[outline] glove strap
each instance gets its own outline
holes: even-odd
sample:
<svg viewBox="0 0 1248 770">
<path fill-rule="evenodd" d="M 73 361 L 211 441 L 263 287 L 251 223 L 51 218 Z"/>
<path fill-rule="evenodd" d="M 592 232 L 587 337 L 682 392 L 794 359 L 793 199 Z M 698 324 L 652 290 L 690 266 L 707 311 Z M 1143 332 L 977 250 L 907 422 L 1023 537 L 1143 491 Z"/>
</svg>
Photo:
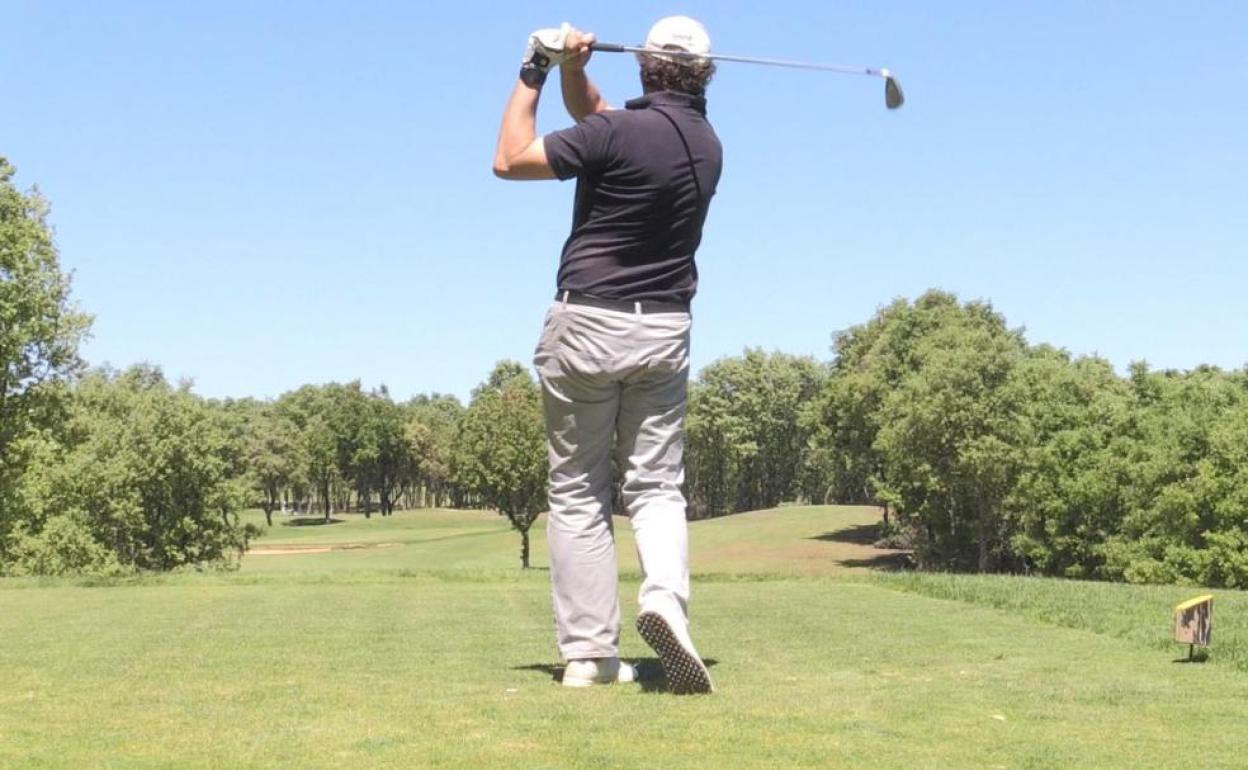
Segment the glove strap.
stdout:
<svg viewBox="0 0 1248 770">
<path fill-rule="evenodd" d="M 535 63 L 526 63 L 521 66 L 519 76 L 520 80 L 527 86 L 535 89 L 539 88 L 545 83 L 548 73 Z"/>
</svg>

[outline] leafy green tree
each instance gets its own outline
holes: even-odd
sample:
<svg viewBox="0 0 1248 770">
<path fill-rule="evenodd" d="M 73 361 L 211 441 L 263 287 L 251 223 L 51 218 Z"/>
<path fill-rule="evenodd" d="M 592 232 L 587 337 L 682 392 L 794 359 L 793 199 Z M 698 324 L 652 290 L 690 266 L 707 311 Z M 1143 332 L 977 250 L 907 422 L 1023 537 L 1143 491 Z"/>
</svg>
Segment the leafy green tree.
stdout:
<svg viewBox="0 0 1248 770">
<path fill-rule="evenodd" d="M 890 501 L 879 495 L 887 480 L 884 460 L 876 444 L 881 425 L 881 407 L 884 399 L 921 366 L 915 346 L 943 322 L 945 316 L 958 310 L 958 298 L 947 292 L 929 291 L 911 303 L 902 298 L 881 309 L 871 320 L 835 334 L 831 375 L 801 417 L 811 433 L 811 461 L 823 466 L 827 485 L 824 500 L 846 503 L 882 504 L 887 525 Z"/>
<path fill-rule="evenodd" d="M 379 498 L 380 511 L 383 516 L 391 515 L 404 479 L 404 474 L 411 467 L 410 446 L 404 436 L 404 416 L 402 408 L 393 402 L 384 388 L 369 395 L 353 465 L 362 479 L 359 485 L 369 497 L 365 499 L 365 512 L 371 509 L 371 492 L 375 491 Z"/>
<path fill-rule="evenodd" d="M 838 335 L 832 375 L 803 419 L 814 428 L 812 460 L 827 466 L 835 499 L 861 499 L 894 505 L 923 565 L 941 569 L 1020 570 L 1074 577 L 1229 586 L 1248 584 L 1248 372 L 1227 373 L 1208 366 L 1189 372 L 1150 372 L 1145 364 L 1133 365 L 1130 379 L 1120 378 L 1104 360 L 1071 357 L 1048 346 L 1030 347 L 985 303 L 960 304 L 952 294 L 931 291 L 912 303 L 900 300 L 881 310 L 872 320 Z"/>
<path fill-rule="evenodd" d="M 827 372 L 812 359 L 750 349 L 741 357 L 721 359 L 703 370 L 691 389 L 686 427 L 688 488 L 696 510 L 713 516 L 733 510 L 767 509 L 800 494 L 811 432 L 799 417 L 821 388 Z"/>
<path fill-rule="evenodd" d="M 1009 387 L 1011 374 L 1027 348 L 1021 334 L 1007 329 L 1003 318 L 985 303 L 960 304 L 951 293 L 931 291 L 911 303 L 901 299 L 884 308 L 867 323 L 838 334 L 832 376 L 803 419 L 814 430 L 813 446 L 831 469 L 831 489 L 838 500 L 879 502 L 896 508 L 901 526 L 912 536 L 920 562 L 929 566 L 987 570 L 1011 563 L 1010 528 L 1004 505 L 1017 473 L 1017 395 Z"/>
<path fill-rule="evenodd" d="M 12 181 L 16 170 L 0 155 L 0 565 L 6 560 L 7 545 L 18 515 L 14 489 L 43 432 L 55 430 L 62 420 L 67 384 L 81 368 L 77 347 L 91 325 L 89 317 L 77 311 L 70 299 L 70 279 L 60 271 L 58 254 L 47 218 L 49 206 L 36 189 L 24 194 Z"/>
<path fill-rule="evenodd" d="M 404 425 L 404 438 L 408 446 L 409 466 L 407 472 L 413 499 L 412 504 L 437 507 L 456 501 L 459 494 L 452 471 L 459 423 L 465 409 L 456 397 L 434 394 L 415 397 L 405 405 L 406 421 Z"/>
<path fill-rule="evenodd" d="M 29 468 L 23 479 L 21 496 L 26 512 L 15 541 L 13 571 L 17 574 L 165 570 L 186 565 L 236 566 L 253 531 L 240 523 L 236 511 L 237 500 L 229 471 L 230 431 L 222 416 L 185 388 L 172 389 L 157 368 L 135 367 L 119 374 L 107 371 L 90 373 L 75 389 L 63 442 L 44 442 L 40 448 L 40 463 Z"/>
<path fill-rule="evenodd" d="M 883 478 L 883 462 L 875 448 L 875 441 L 879 431 L 878 416 L 880 400 L 888 390 L 876 371 L 843 366 L 830 377 L 822 390 L 803 412 L 801 419 L 811 436 L 808 464 L 819 469 L 813 476 L 822 482 L 823 490 L 812 490 L 808 496 L 821 502 L 835 502 L 845 504 L 878 503 L 876 491 Z"/>
<path fill-rule="evenodd" d="M 548 463 L 540 392 L 527 371 L 513 362 L 504 361 L 497 365 L 487 381 L 475 389 L 472 401 L 459 422 L 458 449 L 455 458 L 455 473 L 459 483 L 478 497 L 487 506 L 506 516 L 512 526 L 521 536 L 521 563 L 526 570 L 530 565 L 529 529 L 546 506 Z"/>
<path fill-rule="evenodd" d="M 509 382 L 516 381 L 522 384 L 532 384 L 532 379 L 527 368 L 517 362 L 509 360 L 504 360 L 497 363 L 486 380 L 477 386 L 471 394 L 474 399 L 483 392 L 490 390 L 502 390 Z"/>
<path fill-rule="evenodd" d="M 689 386 L 685 427 L 686 449 L 685 455 L 686 479 L 689 501 L 688 517 L 695 519 L 722 515 L 734 511 L 736 500 L 738 447 L 744 443 L 745 428 L 734 411 L 728 394 L 714 387 L 704 386 L 700 378 Z"/>
<path fill-rule="evenodd" d="M 1231 375 L 1212 367 L 1202 367 L 1187 373 L 1149 371 L 1143 363 L 1132 366 L 1131 385 L 1137 404 L 1138 438 L 1133 448 L 1125 515 L 1118 530 L 1106 541 L 1104 576 L 1134 582 L 1197 583 L 1205 586 L 1248 587 L 1248 476 L 1244 470 L 1248 454 L 1244 447 L 1248 434 L 1248 393 L 1243 374 Z"/>
<path fill-rule="evenodd" d="M 343 453 L 339 449 L 344 442 L 339 436 L 338 428 L 343 421 L 334 414 L 335 400 L 330 386 L 305 386 L 282 395 L 275 405 L 278 414 L 290 420 L 299 430 L 300 455 L 303 466 L 298 474 L 308 484 L 316 507 L 323 515 L 326 521 L 330 520 L 339 496 L 334 493 L 344 481 L 341 471 Z"/>
<path fill-rule="evenodd" d="M 883 399 L 876 448 L 881 454 L 888 480 L 881 485 L 881 496 L 894 502 L 902 522 L 915 526 L 917 552 L 922 562 L 935 566 L 992 571 L 1011 561 L 1008 524 L 1003 507 L 1017 474 L 1017 401 L 1007 384 L 1025 348 L 1019 336 L 1006 330 L 1003 319 L 985 307 L 970 305 L 963 312 L 951 313 L 946 323 L 929 334 L 914 348 L 919 360 L 918 370 Z"/>
<path fill-rule="evenodd" d="M 375 458 L 375 447 L 365 446 L 369 438 L 366 434 L 369 416 L 368 396 L 363 392 L 360 381 L 356 380 L 345 384 L 330 383 L 322 387 L 321 414 L 333 439 L 334 450 L 335 478 L 334 490 L 337 508 L 345 511 L 350 509 L 350 493 L 354 489 L 359 507 L 363 509 L 367 516 L 371 516 L 371 478 L 365 465 Z"/>
<path fill-rule="evenodd" d="M 1139 437 L 1137 411 L 1128 383 L 1115 374 L 1109 363 L 1099 358 L 1083 358 L 1072 361 L 1068 353 L 1045 346 L 1033 347 L 1015 370 L 1011 386 L 1018 390 L 1020 466 L 1016 484 L 1004 503 L 1012 526 L 1011 549 L 1020 557 L 1024 571 L 1086 579 L 1103 576 L 1106 540 L 1119 530 L 1126 513 Z"/>
<path fill-rule="evenodd" d="M 333 488 L 339 477 L 336 451 L 338 442 L 329 422 L 320 413 L 312 416 L 302 432 L 304 454 L 307 464 L 306 471 L 311 481 L 326 522 L 330 521 L 334 508 Z"/>
<path fill-rule="evenodd" d="M 250 426 L 250 430 L 245 440 L 244 454 L 250 487 L 264 512 L 268 526 L 272 527 L 272 512 L 281 505 L 283 493 L 299 484 L 299 476 L 307 466 L 306 449 L 295 423 L 272 406 L 266 405 L 257 412 Z"/>
</svg>

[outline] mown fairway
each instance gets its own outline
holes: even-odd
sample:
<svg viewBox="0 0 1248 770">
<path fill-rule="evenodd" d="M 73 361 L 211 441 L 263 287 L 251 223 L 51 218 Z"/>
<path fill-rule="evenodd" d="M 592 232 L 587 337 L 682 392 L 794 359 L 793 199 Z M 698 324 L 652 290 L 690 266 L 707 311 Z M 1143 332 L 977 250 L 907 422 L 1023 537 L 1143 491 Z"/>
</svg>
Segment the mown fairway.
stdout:
<svg viewBox="0 0 1248 770">
<path fill-rule="evenodd" d="M 118 584 L 0 581 L 0 767 L 925 767 L 1241 767 L 1248 752 L 1248 676 L 1239 660 L 1248 596 L 1218 590 L 1214 658 L 1203 665 L 1176 664 L 1186 648 L 1165 646 L 1170 600 L 1195 591 L 1009 579 L 875 576 L 862 567 L 888 557 L 862 544 L 874 512 L 849 508 L 784 508 L 694 524 L 694 633 L 721 689 L 715 696 L 678 698 L 663 691 L 661 682 L 569 692 L 558 686 L 542 532 L 534 530 L 534 571 L 518 570 L 518 539 L 497 516 L 468 512 L 415 512 L 323 526 L 276 526 L 255 548 L 276 551 L 351 545 L 345 550 L 248 556 L 239 574 L 170 576 Z M 635 610 L 636 569 L 626 522 L 619 525 L 625 612 Z M 626 628 L 624 656 L 650 660 L 649 650 Z"/>
</svg>

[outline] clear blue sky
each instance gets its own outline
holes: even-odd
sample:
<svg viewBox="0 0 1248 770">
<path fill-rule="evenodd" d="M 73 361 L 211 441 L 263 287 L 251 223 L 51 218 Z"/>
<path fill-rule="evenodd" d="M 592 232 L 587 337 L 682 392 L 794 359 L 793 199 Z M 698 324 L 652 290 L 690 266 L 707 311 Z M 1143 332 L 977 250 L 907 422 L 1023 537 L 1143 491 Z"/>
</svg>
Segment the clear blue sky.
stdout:
<svg viewBox="0 0 1248 770">
<path fill-rule="evenodd" d="M 101 3 L 7 0 L 0 15 L 0 151 L 18 167 L 20 186 L 38 185 L 51 201 L 63 264 L 76 272 L 74 296 L 97 320 L 85 354 L 94 363 L 154 362 L 208 396 L 274 396 L 302 384 L 359 378 L 402 397 L 429 390 L 465 395 L 501 357 L 529 362 L 570 218 L 572 183 L 505 183 L 489 172 L 499 119 L 528 31 L 567 20 L 612 41 L 637 42 L 656 18 L 679 11 L 703 19 L 719 52 L 891 67 L 900 74 L 910 103 L 899 112 L 885 111 L 878 80 L 723 64 L 710 92 L 710 115 L 725 146 L 725 171 L 699 256 L 702 284 L 695 306 L 695 367 L 752 345 L 827 358 L 833 331 L 867 320 L 880 304 L 936 287 L 991 301 L 1032 340 L 1104 356 L 1120 367 L 1142 358 L 1159 367 L 1244 366 L 1248 354 L 1248 11 L 1241 0 L 1194 3 L 1061 0 L 1026 2 L 617 2 Z M 634 62 L 626 56 L 598 55 L 590 71 L 617 105 L 638 92 Z M 552 89 L 538 117 L 543 132 L 569 123 Z"/>
</svg>

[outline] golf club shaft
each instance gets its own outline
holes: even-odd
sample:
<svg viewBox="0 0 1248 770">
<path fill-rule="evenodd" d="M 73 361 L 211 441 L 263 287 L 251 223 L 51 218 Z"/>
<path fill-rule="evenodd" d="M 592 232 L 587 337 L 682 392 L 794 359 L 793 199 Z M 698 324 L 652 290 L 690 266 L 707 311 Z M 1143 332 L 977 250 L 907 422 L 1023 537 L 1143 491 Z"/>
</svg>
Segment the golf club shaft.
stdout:
<svg viewBox="0 0 1248 770">
<path fill-rule="evenodd" d="M 780 60 L 710 53 L 706 54 L 698 54 L 676 50 L 663 50 L 662 54 L 669 56 L 706 59 L 802 69 L 828 71 L 846 74 L 862 75 L 889 78 L 893 75 L 889 70 L 882 68 L 870 68 Z M 617 53 L 622 52 L 645 53 L 656 53 L 652 49 L 636 46 L 630 46 L 612 43 L 594 42 L 590 48 L 595 51 Z"/>
</svg>

